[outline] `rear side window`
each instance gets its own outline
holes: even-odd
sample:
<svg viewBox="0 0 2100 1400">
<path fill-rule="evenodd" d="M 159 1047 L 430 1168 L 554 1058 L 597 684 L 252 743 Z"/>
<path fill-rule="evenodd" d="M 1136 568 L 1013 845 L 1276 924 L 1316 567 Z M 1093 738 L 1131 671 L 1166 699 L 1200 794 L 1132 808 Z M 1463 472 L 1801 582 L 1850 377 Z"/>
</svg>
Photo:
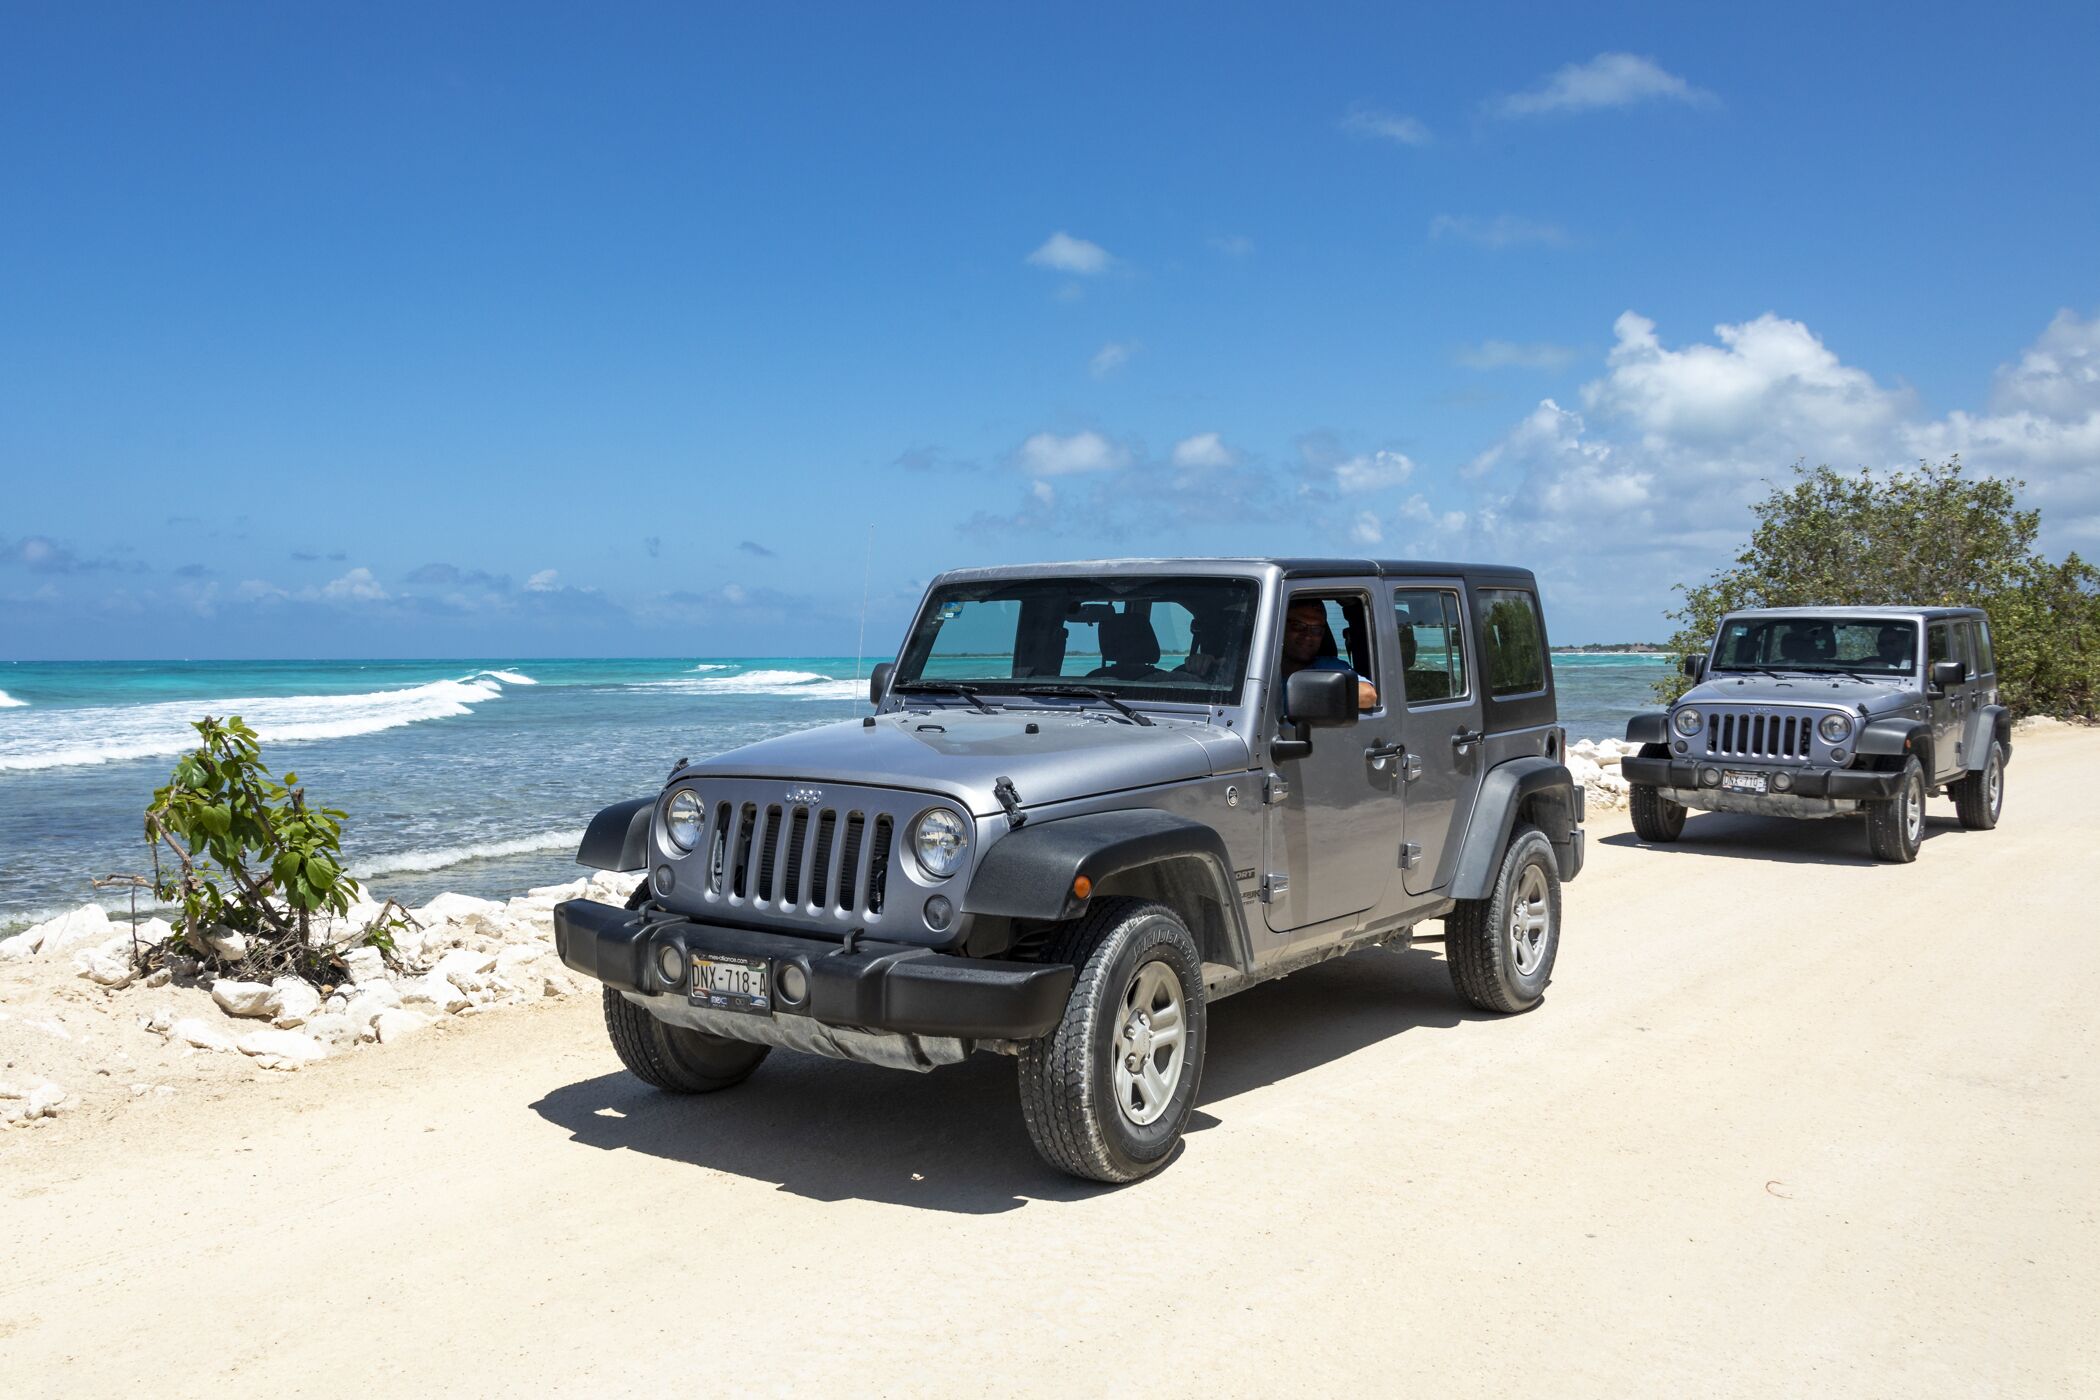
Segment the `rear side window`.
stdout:
<svg viewBox="0 0 2100 1400">
<path fill-rule="evenodd" d="M 1536 600 L 1526 591 L 1489 589 L 1477 594 L 1483 640 L 1483 658 L 1488 693 L 1500 699 L 1546 689 L 1546 660 Z"/>
<path fill-rule="evenodd" d="M 1412 707 L 1466 697 L 1468 690 L 1462 612 L 1456 591 L 1446 589 L 1398 589 L 1394 596 L 1407 703 Z"/>
</svg>

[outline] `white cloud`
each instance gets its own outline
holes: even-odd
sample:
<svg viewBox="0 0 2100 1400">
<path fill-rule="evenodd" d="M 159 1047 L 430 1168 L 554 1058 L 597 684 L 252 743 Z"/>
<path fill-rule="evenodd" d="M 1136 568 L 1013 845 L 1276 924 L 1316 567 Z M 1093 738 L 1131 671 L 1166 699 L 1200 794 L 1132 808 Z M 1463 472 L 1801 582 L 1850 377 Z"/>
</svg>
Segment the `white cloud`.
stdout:
<svg viewBox="0 0 2100 1400">
<path fill-rule="evenodd" d="M 1110 342 L 1103 345 L 1092 357 L 1089 364 L 1090 372 L 1097 379 L 1106 377 L 1125 365 L 1137 348 L 1133 343 Z"/>
<path fill-rule="evenodd" d="M 383 601 L 389 596 L 368 568 L 360 566 L 354 568 L 323 586 L 320 591 L 323 598 L 333 601 Z"/>
<path fill-rule="evenodd" d="M 1092 430 L 1062 436 L 1048 432 L 1035 433 L 1022 443 L 1013 458 L 1014 465 L 1027 476 L 1038 478 L 1116 470 L 1131 460 L 1130 450 Z"/>
<path fill-rule="evenodd" d="M 1414 471 L 1414 464 L 1406 455 L 1396 452 L 1382 450 L 1355 456 L 1333 465 L 1332 472 L 1336 489 L 1345 494 L 1355 494 L 1397 486 L 1406 482 Z"/>
<path fill-rule="evenodd" d="M 1650 58 L 1622 52 L 1604 52 L 1585 63 L 1571 64 L 1560 69 L 1535 88 L 1499 99 L 1491 109 L 1507 118 L 1621 108 L 1652 100 L 1666 100 L 1701 105 L 1716 101 L 1713 95 L 1664 70 Z"/>
<path fill-rule="evenodd" d="M 1061 230 L 1052 234 L 1046 241 L 1027 256 L 1026 260 L 1030 265 L 1080 276 L 1093 276 L 1107 271 L 1114 263 L 1112 256 L 1101 246 Z"/>
<path fill-rule="evenodd" d="M 1383 527 L 1376 513 L 1371 511 L 1362 511 L 1357 514 L 1350 528 L 1349 535 L 1352 543 L 1369 546 L 1382 543 L 1384 539 Z"/>
<path fill-rule="evenodd" d="M 1457 363 L 1466 368 L 1486 371 L 1507 368 L 1518 368 L 1545 371 L 1558 371 L 1567 367 L 1575 357 L 1575 351 L 1569 347 L 1545 342 L 1517 343 L 1489 338 L 1476 345 L 1462 346 L 1454 356 Z"/>
<path fill-rule="evenodd" d="M 1185 438 L 1174 446 L 1171 457 L 1172 463 L 1176 468 L 1199 469 L 1232 466 L 1238 459 L 1237 454 L 1224 444 L 1219 433 L 1207 432 Z"/>
<path fill-rule="evenodd" d="M 557 569 L 548 568 L 535 572 L 526 580 L 525 589 L 531 592 L 548 592 L 556 590 L 559 586 Z"/>
<path fill-rule="evenodd" d="M 1500 215 L 1488 218 L 1439 214 L 1428 227 L 1431 240 L 1455 239 L 1494 249 L 1531 245 L 1559 247 L 1569 242 L 1565 230 L 1554 224 L 1531 221 L 1509 215 Z"/>
<path fill-rule="evenodd" d="M 1429 128 L 1416 117 L 1388 112 L 1359 102 L 1352 107 L 1340 124 L 1342 130 L 1353 135 L 1378 139 L 1409 146 L 1419 147 L 1431 144 L 1434 138 Z"/>
<path fill-rule="evenodd" d="M 1400 517 L 1405 521 L 1426 526 L 1442 535 L 1456 534 L 1464 530 L 1468 522 L 1467 512 L 1455 510 L 1438 513 L 1430 506 L 1425 497 L 1418 493 L 1409 497 L 1401 508 Z"/>
</svg>

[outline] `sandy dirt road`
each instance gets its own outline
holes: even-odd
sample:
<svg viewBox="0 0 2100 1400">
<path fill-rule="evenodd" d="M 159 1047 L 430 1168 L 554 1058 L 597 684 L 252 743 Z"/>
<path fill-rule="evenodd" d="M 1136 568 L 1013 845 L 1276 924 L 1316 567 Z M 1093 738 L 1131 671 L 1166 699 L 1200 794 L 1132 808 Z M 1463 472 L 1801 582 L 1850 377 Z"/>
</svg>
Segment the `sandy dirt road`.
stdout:
<svg viewBox="0 0 2100 1400">
<path fill-rule="evenodd" d="M 291 1076 L 11 1135 L 0 1156 L 0 1392 L 295 1395 L 724 1393 L 1181 1395 L 1356 1390 L 1451 1395 L 2089 1395 L 2100 1393 L 2100 1072 L 2097 1068 L 2100 735 L 2047 730 L 2021 739 L 1998 832 L 1963 833 L 1941 802 L 1917 865 L 1872 864 L 1858 828 L 1694 815 L 1680 848 L 1642 849 L 1612 814 L 1591 823 L 1591 868 L 1569 889 L 1557 978 L 1539 1011 L 1507 1020 L 1460 1012 L 1434 952 L 1361 954 L 1220 1003 L 1196 1131 L 1161 1176 L 1119 1191 L 1067 1182 L 1037 1164 L 1018 1118 L 1011 1061 L 986 1057 L 923 1077 L 777 1054 L 746 1087 L 706 1100 L 662 1098 L 619 1071 L 591 1004 L 507 1014 Z"/>
</svg>

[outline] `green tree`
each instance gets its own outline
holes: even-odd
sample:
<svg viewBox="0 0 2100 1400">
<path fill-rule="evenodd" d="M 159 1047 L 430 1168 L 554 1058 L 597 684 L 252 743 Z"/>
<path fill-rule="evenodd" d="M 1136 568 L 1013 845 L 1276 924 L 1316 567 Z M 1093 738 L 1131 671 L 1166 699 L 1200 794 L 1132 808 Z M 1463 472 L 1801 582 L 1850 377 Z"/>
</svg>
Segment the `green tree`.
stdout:
<svg viewBox="0 0 2100 1400">
<path fill-rule="evenodd" d="M 1680 653 L 1704 651 L 1724 614 L 1739 608 L 1885 603 L 1982 606 L 1990 616 L 2001 695 L 2014 714 L 2092 715 L 2100 696 L 2100 573 L 2074 553 L 2054 564 L 2033 551 L 2041 513 L 2017 506 L 2018 480 L 1967 476 L 1958 457 L 1883 476 L 1795 466 L 1793 482 L 1776 486 L 1751 508 L 1757 524 L 1734 564 L 1697 585 L 1679 585 L 1682 605 L 1668 615 L 1679 626 L 1669 645 Z M 1656 684 L 1661 699 L 1674 700 L 1689 685 L 1674 673 Z"/>
</svg>

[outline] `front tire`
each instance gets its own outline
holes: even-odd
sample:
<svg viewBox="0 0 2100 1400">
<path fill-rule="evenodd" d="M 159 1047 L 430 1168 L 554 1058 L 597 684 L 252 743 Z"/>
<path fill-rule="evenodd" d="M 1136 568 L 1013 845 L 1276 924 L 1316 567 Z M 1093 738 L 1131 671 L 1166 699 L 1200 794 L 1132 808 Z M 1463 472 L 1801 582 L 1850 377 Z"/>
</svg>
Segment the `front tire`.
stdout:
<svg viewBox="0 0 2100 1400">
<path fill-rule="evenodd" d="M 1020 1098 L 1029 1136 L 1045 1162 L 1074 1176 L 1107 1183 L 1132 1182 L 1162 1167 L 1178 1143 L 1194 1107 L 1207 1043 L 1207 1014 L 1200 955 L 1182 920 L 1167 906 L 1133 899 L 1101 899 L 1060 937 L 1051 957 L 1074 964 L 1078 972 L 1060 1025 L 1024 1046 L 1019 1061 Z"/>
<path fill-rule="evenodd" d="M 1557 859 L 1549 838 L 1533 825 L 1515 827 L 1488 898 L 1462 901 L 1445 920 L 1445 951 L 1454 987 L 1462 998 L 1479 1009 L 1505 1013 L 1528 1011 L 1542 999 L 1556 957 L 1561 906 L 1561 889 Z"/>
<path fill-rule="evenodd" d="M 1632 784 L 1629 791 L 1629 805 L 1636 834 L 1644 841 L 1653 844 L 1667 844 L 1680 839 L 1688 811 L 1685 806 L 1662 795 L 1659 789 L 1651 785 Z M 1644 758 L 1667 757 L 1668 750 L 1662 745 L 1643 745 L 1640 756 Z"/>
<path fill-rule="evenodd" d="M 1866 804 L 1869 847 L 1875 858 L 1894 863 L 1909 863 L 1915 860 L 1922 844 L 1926 790 L 1924 769 L 1914 754 L 1905 759 L 1897 793 L 1892 799 L 1871 801 Z"/>
<path fill-rule="evenodd" d="M 1968 830 L 1992 830 L 1997 825 L 2003 802 L 2004 756 L 2002 745 L 1994 739 L 1990 746 L 1984 767 L 1950 785 L 1950 791 L 1955 800 L 1960 824 Z"/>
<path fill-rule="evenodd" d="M 669 1092 L 685 1094 L 707 1093 L 727 1088 L 745 1080 L 767 1056 L 771 1048 L 663 1023 L 610 987 L 603 989 L 605 1019 L 610 1040 L 624 1067 L 646 1083 Z"/>
</svg>

